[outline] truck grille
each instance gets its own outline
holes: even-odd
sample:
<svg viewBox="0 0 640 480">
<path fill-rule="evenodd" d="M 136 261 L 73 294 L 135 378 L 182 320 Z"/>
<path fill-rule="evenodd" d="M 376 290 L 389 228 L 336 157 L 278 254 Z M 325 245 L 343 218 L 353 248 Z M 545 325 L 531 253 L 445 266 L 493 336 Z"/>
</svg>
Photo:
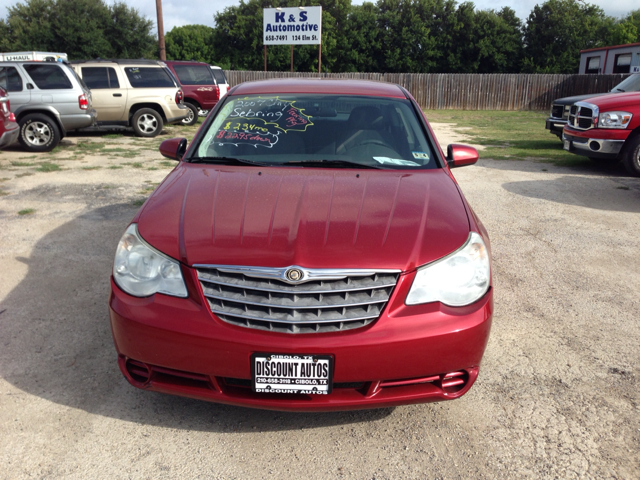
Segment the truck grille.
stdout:
<svg viewBox="0 0 640 480">
<path fill-rule="evenodd" d="M 571 106 L 568 122 L 569 125 L 574 128 L 584 130 L 588 129 L 593 128 L 593 121 L 594 113 L 592 109 L 584 106 L 580 106 L 576 104 Z"/>
<path fill-rule="evenodd" d="M 212 312 L 222 320 L 228 323 L 249 328 L 286 333 L 318 333 L 342 331 L 366 326 L 376 320 L 384 309 L 398 280 L 399 271 L 304 269 L 300 267 L 272 268 L 197 265 L 196 270 L 203 292 Z M 299 283 L 288 281 L 283 274 L 293 268 L 304 272 L 304 280 Z"/>
<path fill-rule="evenodd" d="M 562 119 L 564 116 L 564 105 L 553 104 L 552 106 L 551 113 L 551 117 L 559 119 Z"/>
</svg>

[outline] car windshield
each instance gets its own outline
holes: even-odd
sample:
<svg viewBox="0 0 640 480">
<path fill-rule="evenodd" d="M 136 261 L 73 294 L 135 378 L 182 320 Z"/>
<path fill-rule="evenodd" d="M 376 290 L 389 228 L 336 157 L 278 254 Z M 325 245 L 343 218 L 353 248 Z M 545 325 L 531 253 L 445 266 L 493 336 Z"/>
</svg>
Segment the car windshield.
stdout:
<svg viewBox="0 0 640 480">
<path fill-rule="evenodd" d="M 633 92 L 640 91 L 640 74 L 635 74 L 630 76 L 623 81 L 619 84 L 614 87 L 611 91 L 614 92 Z"/>
<path fill-rule="evenodd" d="M 438 168 L 433 151 L 409 100 L 381 97 L 297 94 L 293 95 L 257 95 L 229 98 L 205 131 L 190 162 L 241 163 L 278 166 L 279 165 L 407 169 L 427 169 Z"/>
</svg>

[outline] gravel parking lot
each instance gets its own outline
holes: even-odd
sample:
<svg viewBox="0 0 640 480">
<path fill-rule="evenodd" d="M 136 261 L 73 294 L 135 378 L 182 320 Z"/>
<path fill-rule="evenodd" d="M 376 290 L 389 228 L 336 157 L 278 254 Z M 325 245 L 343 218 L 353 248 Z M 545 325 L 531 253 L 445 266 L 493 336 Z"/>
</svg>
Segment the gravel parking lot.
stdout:
<svg viewBox="0 0 640 480">
<path fill-rule="evenodd" d="M 453 170 L 464 192 L 489 231 L 492 240 L 495 308 L 492 332 L 478 381 L 467 395 L 453 402 L 344 413 L 298 414 L 249 410 L 140 391 L 130 386 L 119 372 L 109 326 L 107 308 L 108 281 L 117 242 L 145 196 L 173 167 L 156 152 L 159 140 L 182 133 L 175 126 L 160 138 L 142 140 L 127 136 L 70 136 L 55 154 L 30 155 L 15 148 L 0 153 L 0 478 L 318 478 L 396 479 L 547 478 L 640 479 L 640 252 L 640 179 L 627 177 L 623 171 L 588 165 L 571 168 L 530 161 L 497 161 L 481 157 L 479 165 Z M 435 125 L 441 144 L 465 141 L 450 125 Z"/>
</svg>

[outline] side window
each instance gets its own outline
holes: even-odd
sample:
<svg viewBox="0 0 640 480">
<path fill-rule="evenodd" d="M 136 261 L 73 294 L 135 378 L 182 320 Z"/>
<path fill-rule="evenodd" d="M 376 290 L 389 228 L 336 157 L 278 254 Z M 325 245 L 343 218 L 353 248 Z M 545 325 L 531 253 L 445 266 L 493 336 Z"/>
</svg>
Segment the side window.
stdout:
<svg viewBox="0 0 640 480">
<path fill-rule="evenodd" d="M 112 88 L 120 88 L 119 81 L 116 73 L 114 68 L 109 67 L 107 70 L 108 70 L 110 86 Z"/>
<path fill-rule="evenodd" d="M 220 69 L 211 69 L 215 78 L 217 83 L 220 84 L 227 84 L 228 82 L 225 76 L 223 71 Z"/>
<path fill-rule="evenodd" d="M 600 73 L 600 56 L 595 56 L 597 57 L 588 57 L 587 60 L 584 74 L 596 74 Z"/>
<path fill-rule="evenodd" d="M 631 57 L 631 53 L 627 53 L 625 54 L 620 54 L 615 56 L 614 64 L 613 73 L 629 73 L 630 71 Z"/>
<path fill-rule="evenodd" d="M 18 92 L 23 90 L 23 83 L 21 78 L 16 68 L 12 67 L 0 67 L 0 85 L 8 92 Z"/>
<path fill-rule="evenodd" d="M 182 85 L 211 85 L 214 83 L 212 77 L 211 70 L 208 66 L 190 65 L 174 65 L 174 69 Z"/>
<path fill-rule="evenodd" d="M 37 65 L 35 64 L 28 64 L 23 67 L 39 89 L 45 90 L 62 89 L 73 89 L 72 85 L 69 79 L 65 74 L 60 66 L 56 65 L 46 64 Z"/>
<path fill-rule="evenodd" d="M 175 88 L 175 85 L 173 81 L 163 68 L 136 67 L 126 67 L 124 70 L 133 88 Z"/>
<path fill-rule="evenodd" d="M 105 89 L 109 88 L 109 79 L 108 72 L 106 67 L 82 67 L 82 75 L 83 79 L 87 86 L 91 89 Z"/>
</svg>

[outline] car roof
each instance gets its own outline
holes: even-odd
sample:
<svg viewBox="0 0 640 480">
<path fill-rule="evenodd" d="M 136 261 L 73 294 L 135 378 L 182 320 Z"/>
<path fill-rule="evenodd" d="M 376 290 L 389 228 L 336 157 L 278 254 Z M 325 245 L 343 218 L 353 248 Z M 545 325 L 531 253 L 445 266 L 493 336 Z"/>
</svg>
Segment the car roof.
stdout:
<svg viewBox="0 0 640 480">
<path fill-rule="evenodd" d="M 296 78 L 286 78 L 284 79 L 274 79 L 246 82 L 238 85 L 232 94 L 235 95 L 302 93 L 325 94 L 364 95 L 403 98 L 407 98 L 404 92 L 399 85 L 388 83 L 364 80 L 342 79 Z"/>
<path fill-rule="evenodd" d="M 133 64 L 136 65 L 149 65 L 156 66 L 160 65 L 159 61 L 155 60 L 137 59 L 91 59 L 87 60 L 75 60 L 68 63 L 73 64 L 96 63 L 113 63 L 125 65 L 129 65 Z"/>
<path fill-rule="evenodd" d="M 174 64 L 195 65 L 202 65 L 206 66 L 210 65 L 206 63 L 193 60 L 166 60 L 162 63 L 169 64 Z"/>
</svg>

